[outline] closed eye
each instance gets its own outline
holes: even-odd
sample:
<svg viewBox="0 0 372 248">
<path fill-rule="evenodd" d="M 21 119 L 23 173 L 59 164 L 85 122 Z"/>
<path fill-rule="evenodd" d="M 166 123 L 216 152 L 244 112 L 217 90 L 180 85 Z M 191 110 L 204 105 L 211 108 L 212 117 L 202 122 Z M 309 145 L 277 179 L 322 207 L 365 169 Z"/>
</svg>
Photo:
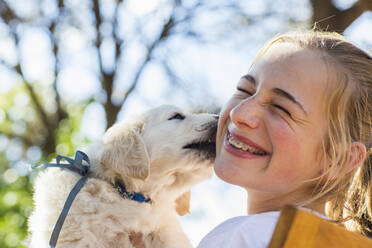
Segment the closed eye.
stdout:
<svg viewBox="0 0 372 248">
<path fill-rule="evenodd" d="M 288 115 L 291 116 L 290 112 L 283 107 L 279 105 L 275 104 L 273 104 L 274 107 L 278 109 L 279 109 L 284 112 Z"/>
<path fill-rule="evenodd" d="M 169 120 L 175 120 L 173 119 L 184 120 L 185 118 L 185 116 L 179 113 L 175 113 L 173 116 L 168 119 Z"/>
<path fill-rule="evenodd" d="M 249 95 L 250 96 L 254 95 L 250 92 L 242 88 L 238 87 L 237 86 L 237 90 Z"/>
</svg>

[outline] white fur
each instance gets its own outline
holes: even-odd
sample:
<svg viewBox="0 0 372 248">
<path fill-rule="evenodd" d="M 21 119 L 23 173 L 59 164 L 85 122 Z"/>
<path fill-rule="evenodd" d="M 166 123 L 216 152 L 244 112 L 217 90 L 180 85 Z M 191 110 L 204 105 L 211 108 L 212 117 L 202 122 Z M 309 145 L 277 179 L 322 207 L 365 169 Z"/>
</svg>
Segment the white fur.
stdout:
<svg viewBox="0 0 372 248">
<path fill-rule="evenodd" d="M 212 160 L 193 150 L 182 148 L 188 144 L 199 139 L 206 139 L 216 124 L 215 116 L 208 114 L 195 114 L 185 113 L 174 106 L 164 105 L 147 112 L 132 124 L 126 123 L 118 123 L 108 130 L 100 143 L 91 146 L 86 152 L 90 158 L 92 175 L 78 194 L 72 205 L 59 236 L 57 247 L 93 247 L 98 248 L 133 247 L 129 239 L 130 232 L 137 232 L 142 233 L 146 247 L 191 247 L 190 243 L 184 234 L 177 219 L 176 206 L 176 199 L 180 199 L 181 204 L 188 204 L 184 200 L 191 186 L 212 175 Z M 65 169 L 49 168 L 39 174 L 35 182 L 35 191 L 34 196 L 35 208 L 29 220 L 30 246 L 36 248 L 48 247 L 50 236 L 68 194 L 80 177 L 78 174 Z M 112 184 L 117 177 L 124 181 L 128 191 L 136 191 L 152 199 L 152 204 L 140 203 L 122 198 Z M 187 117 L 183 120 L 167 120 L 176 113 L 181 113 Z"/>
</svg>

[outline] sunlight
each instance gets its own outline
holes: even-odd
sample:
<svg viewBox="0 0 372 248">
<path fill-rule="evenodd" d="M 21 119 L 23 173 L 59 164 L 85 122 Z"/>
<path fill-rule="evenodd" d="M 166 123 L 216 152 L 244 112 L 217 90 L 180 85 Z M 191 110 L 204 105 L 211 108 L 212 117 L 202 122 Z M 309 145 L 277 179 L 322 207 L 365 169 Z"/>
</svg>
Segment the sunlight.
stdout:
<svg viewBox="0 0 372 248">
<path fill-rule="evenodd" d="M 130 11 L 139 16 L 143 16 L 153 11 L 160 5 L 161 1 L 162 0 L 128 0 L 127 2 L 127 6 Z"/>
</svg>

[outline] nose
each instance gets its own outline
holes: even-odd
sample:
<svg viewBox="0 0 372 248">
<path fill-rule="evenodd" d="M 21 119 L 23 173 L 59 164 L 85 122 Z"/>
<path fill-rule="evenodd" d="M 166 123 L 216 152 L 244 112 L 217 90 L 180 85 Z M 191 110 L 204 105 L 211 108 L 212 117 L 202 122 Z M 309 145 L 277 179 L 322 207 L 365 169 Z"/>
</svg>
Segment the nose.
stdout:
<svg viewBox="0 0 372 248">
<path fill-rule="evenodd" d="M 252 129 L 260 127 L 259 126 L 260 120 L 260 112 L 258 103 L 253 99 L 245 99 L 245 100 L 241 102 L 232 109 L 231 109 L 230 113 L 230 117 L 233 123 L 238 127 L 243 128 L 241 129 L 248 128 Z"/>
</svg>

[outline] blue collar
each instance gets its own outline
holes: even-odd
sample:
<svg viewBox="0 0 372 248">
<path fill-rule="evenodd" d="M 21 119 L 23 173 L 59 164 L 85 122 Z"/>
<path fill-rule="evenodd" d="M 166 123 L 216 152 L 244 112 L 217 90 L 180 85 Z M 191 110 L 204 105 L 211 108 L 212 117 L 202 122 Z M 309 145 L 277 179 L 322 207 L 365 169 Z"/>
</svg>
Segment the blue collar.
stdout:
<svg viewBox="0 0 372 248">
<path fill-rule="evenodd" d="M 142 194 L 134 192 L 129 193 L 126 189 L 124 185 L 118 180 L 116 180 L 114 185 L 116 189 L 117 189 L 119 193 L 123 198 L 133 200 L 141 203 L 145 202 L 147 203 L 151 203 L 151 199 L 149 198 L 144 197 Z"/>
</svg>

